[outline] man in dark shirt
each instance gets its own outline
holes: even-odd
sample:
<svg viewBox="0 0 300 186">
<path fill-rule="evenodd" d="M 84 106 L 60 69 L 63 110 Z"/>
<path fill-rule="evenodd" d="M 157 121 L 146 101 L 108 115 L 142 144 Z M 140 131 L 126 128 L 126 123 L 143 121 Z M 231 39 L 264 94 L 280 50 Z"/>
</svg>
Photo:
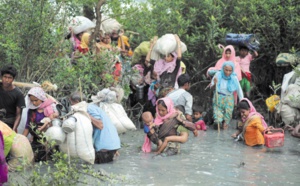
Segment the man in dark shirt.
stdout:
<svg viewBox="0 0 300 186">
<path fill-rule="evenodd" d="M 6 66 L 1 69 L 1 77 L 2 83 L 0 83 L 0 120 L 7 124 L 9 126 L 15 131 L 17 132 L 17 129 L 20 122 L 22 110 L 25 106 L 25 102 L 24 97 L 22 93 L 19 88 L 15 87 L 12 83 L 17 75 L 17 71 L 15 67 L 11 66 Z"/>
</svg>

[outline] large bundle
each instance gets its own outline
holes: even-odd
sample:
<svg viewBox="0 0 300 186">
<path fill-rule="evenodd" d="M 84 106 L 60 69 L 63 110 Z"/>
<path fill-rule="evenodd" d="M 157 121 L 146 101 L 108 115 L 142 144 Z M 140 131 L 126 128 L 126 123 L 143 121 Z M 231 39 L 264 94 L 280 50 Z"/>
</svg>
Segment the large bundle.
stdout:
<svg viewBox="0 0 300 186">
<path fill-rule="evenodd" d="M 276 65 L 280 67 L 284 66 L 288 66 L 293 65 L 295 66 L 298 62 L 299 64 L 300 57 L 300 53 L 293 54 L 287 53 L 280 53 L 276 58 Z"/>
<path fill-rule="evenodd" d="M 115 127 L 116 127 L 119 134 L 122 133 L 126 132 L 128 130 L 136 130 L 136 127 L 127 115 L 122 105 L 117 103 L 110 103 L 100 102 L 99 107 L 106 112 L 106 113 L 111 120 Z"/>
<path fill-rule="evenodd" d="M 117 31 L 123 26 L 115 19 L 107 17 L 103 17 L 102 21 L 101 26 L 103 29 L 105 33 L 112 33 L 113 31 Z"/>
<path fill-rule="evenodd" d="M 173 52 L 176 52 L 177 50 L 177 43 L 174 35 L 172 34 L 166 34 L 157 40 L 157 41 L 153 49 L 154 50 L 157 52 L 158 52 L 163 55 L 167 55 Z M 187 49 L 186 45 L 182 42 L 181 43 L 181 51 L 182 53 L 186 51 Z"/>
<path fill-rule="evenodd" d="M 69 29 L 71 32 L 72 30 L 74 34 L 78 34 L 82 32 L 86 31 L 95 27 L 96 26 L 95 23 L 94 23 L 89 19 L 83 16 L 77 16 L 73 18 L 72 18 L 71 22 L 70 20 Z"/>
<path fill-rule="evenodd" d="M 280 105 L 278 106 L 280 109 L 280 113 L 282 120 L 285 124 L 285 125 L 289 125 L 292 124 L 292 123 L 300 118 L 300 113 L 298 109 L 288 106 L 290 105 L 280 103 Z"/>
<path fill-rule="evenodd" d="M 258 40 L 254 34 L 241 34 L 229 33 L 228 35 L 227 33 L 225 40 L 227 45 L 231 45 L 244 46 L 251 50 L 258 50 L 260 44 Z"/>
<path fill-rule="evenodd" d="M 29 141 L 25 136 L 20 134 L 16 134 L 16 135 L 13 142 L 12 147 L 10 151 L 10 155 L 11 157 L 8 162 L 9 170 L 9 171 L 13 171 L 17 170 L 18 167 L 23 166 L 23 167 L 31 165 L 34 159 L 34 156 L 31 145 Z"/>
<path fill-rule="evenodd" d="M 67 138 L 65 142 L 59 146 L 62 152 L 68 153 L 73 157 L 78 157 L 87 162 L 94 164 L 95 158 L 95 151 L 93 145 L 93 138 L 92 140 L 93 129 L 90 118 L 89 118 L 87 113 L 82 110 L 78 112 L 75 112 L 73 116 L 76 118 L 76 126 L 75 131 L 68 134 L 67 133 Z M 76 111 L 78 107 L 79 108 L 84 108 L 85 111 L 87 107 L 87 102 L 81 102 L 72 107 L 72 109 Z"/>
<path fill-rule="evenodd" d="M 134 64 L 138 63 L 141 57 L 143 56 L 147 57 L 146 56 L 150 49 L 150 43 L 149 41 L 145 41 L 141 43 L 140 44 L 139 46 L 135 48 L 134 53 L 132 59 L 132 64 Z"/>
<path fill-rule="evenodd" d="M 281 99 L 283 99 L 282 102 L 289 105 L 291 107 L 300 109 L 300 86 L 295 84 L 290 84 L 286 90 L 285 96 Z"/>
</svg>

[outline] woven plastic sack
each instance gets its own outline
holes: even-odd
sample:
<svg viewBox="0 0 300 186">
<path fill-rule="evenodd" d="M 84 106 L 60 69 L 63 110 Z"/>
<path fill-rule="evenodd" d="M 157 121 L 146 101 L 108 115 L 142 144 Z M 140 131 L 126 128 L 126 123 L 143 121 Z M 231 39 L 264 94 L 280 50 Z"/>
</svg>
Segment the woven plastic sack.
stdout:
<svg viewBox="0 0 300 186">
<path fill-rule="evenodd" d="M 70 132 L 72 133 L 67 134 L 67 138 L 65 142 L 64 143 L 60 145 L 60 150 L 65 153 L 67 153 L 71 156 L 74 157 L 78 157 L 83 160 L 91 164 L 94 164 L 95 158 L 95 150 L 93 146 L 93 137 L 92 139 L 93 131 L 93 127 L 91 121 L 87 112 L 87 103 L 84 101 L 72 106 L 72 110 L 76 112 L 72 115 L 76 118 L 76 125 L 75 132 Z"/>
<path fill-rule="evenodd" d="M 123 125 L 119 118 L 119 114 L 116 114 L 114 110 L 111 108 L 111 104 L 102 102 L 101 103 L 100 101 L 99 106 L 108 116 L 111 120 L 113 124 L 116 128 L 118 132 L 118 134 L 120 134 L 126 132 L 127 130 Z"/>
<path fill-rule="evenodd" d="M 260 44 L 258 40 L 254 34 L 242 34 L 228 33 L 226 36 L 225 40 L 227 45 L 231 45 L 244 46 L 251 50 L 258 50 Z"/>
<path fill-rule="evenodd" d="M 89 19 L 83 16 L 77 16 L 73 18 L 72 18 L 69 25 L 69 30 L 73 31 L 74 34 L 78 34 L 82 32 L 86 31 L 90 29 L 95 28 L 96 25 Z"/>
<path fill-rule="evenodd" d="M 103 29 L 105 33 L 112 33 L 114 31 L 120 30 L 119 29 L 123 26 L 115 19 L 107 17 L 103 17 L 102 21 L 101 26 Z"/>
<path fill-rule="evenodd" d="M 174 35 L 172 34 L 166 34 L 157 40 L 157 41 L 154 47 L 154 49 L 157 53 L 158 52 L 163 55 L 167 55 L 173 52 L 176 52 L 177 50 L 177 43 Z M 187 49 L 186 45 L 182 42 L 181 43 L 181 52 L 184 53 Z"/>
<path fill-rule="evenodd" d="M 292 123 L 296 120 L 299 119 L 300 115 L 300 113 L 298 109 L 288 106 L 290 105 L 280 103 L 281 105 L 279 106 L 280 110 L 280 113 L 282 120 L 285 124 L 286 125 L 288 125 Z"/>
<path fill-rule="evenodd" d="M 291 84 L 287 87 L 285 95 L 282 99 L 283 99 L 283 103 L 287 104 L 291 107 L 300 109 L 300 87 L 299 85 Z"/>
</svg>

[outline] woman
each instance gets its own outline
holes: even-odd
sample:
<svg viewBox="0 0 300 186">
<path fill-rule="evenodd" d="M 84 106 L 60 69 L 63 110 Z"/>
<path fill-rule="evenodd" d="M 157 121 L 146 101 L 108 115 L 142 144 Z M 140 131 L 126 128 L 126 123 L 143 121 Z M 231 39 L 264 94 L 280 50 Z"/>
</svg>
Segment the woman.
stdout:
<svg viewBox="0 0 300 186">
<path fill-rule="evenodd" d="M 216 130 L 221 123 L 223 129 L 227 129 L 230 121 L 232 117 L 232 113 L 234 108 L 234 93 L 237 93 L 240 100 L 244 97 L 243 92 L 241 88 L 237 77 L 235 73 L 234 72 L 234 63 L 230 61 L 226 61 L 228 62 L 223 63 L 221 70 L 222 71 L 217 72 L 213 78 L 211 83 L 211 87 L 215 87 L 215 90 L 213 100 L 214 123 L 214 127 Z"/>
<path fill-rule="evenodd" d="M 237 137 L 238 134 L 241 133 L 246 145 L 251 146 L 262 145 L 266 142 L 264 142 L 263 132 L 267 127 L 267 125 L 265 121 L 263 116 L 260 113 L 256 112 L 256 109 L 248 99 L 244 98 L 245 99 L 242 99 L 238 105 L 239 110 L 241 115 L 241 118 L 243 125 L 242 131 L 239 131 L 232 135 L 232 137 Z"/>
<path fill-rule="evenodd" d="M 46 157 L 47 153 L 45 152 L 45 148 L 43 142 L 41 142 L 42 137 L 41 139 L 40 133 L 45 131 L 49 128 L 51 120 L 59 116 L 58 112 L 56 108 L 56 104 L 53 100 L 46 97 L 46 93 L 44 91 L 41 87 L 34 87 L 29 90 L 27 99 L 28 99 L 29 106 L 28 104 L 29 111 L 28 109 L 28 115 L 26 124 L 25 129 L 23 133 L 24 136 L 28 136 L 29 132 L 32 135 L 33 139 L 31 144 L 34 152 L 36 153 L 35 156 L 35 161 L 42 161 L 46 160 Z M 35 152 L 38 151 L 37 153 Z"/>
<path fill-rule="evenodd" d="M 80 44 L 77 48 L 77 49 L 80 53 L 84 54 L 88 53 L 89 49 L 88 44 L 89 46 L 90 34 L 88 33 L 83 33 L 81 40 L 81 43 Z"/>
<path fill-rule="evenodd" d="M 229 45 L 224 48 L 223 44 L 218 46 L 223 49 L 222 58 L 218 60 L 218 61 L 215 66 L 216 67 L 212 67 L 207 70 L 207 76 L 214 76 L 217 71 L 221 70 L 223 64 L 227 61 L 232 61 L 234 64 L 234 71 L 237 76 L 237 77 L 239 81 L 242 80 L 241 70 L 240 66 L 238 62 L 236 62 L 235 50 L 233 46 L 231 45 Z"/>
<path fill-rule="evenodd" d="M 161 145 L 156 153 L 159 154 L 164 151 L 164 150 L 167 146 L 166 153 L 169 155 L 173 155 L 178 153 L 179 149 L 179 148 L 178 144 L 171 144 L 172 147 L 168 146 L 168 142 L 176 142 L 185 143 L 188 139 L 188 130 L 194 132 L 194 135 L 197 136 L 198 132 L 195 127 L 193 123 L 187 121 L 179 116 L 182 115 L 181 113 L 176 111 L 174 108 L 173 103 L 171 99 L 167 97 L 158 100 L 157 103 L 156 109 L 157 115 L 154 121 L 155 124 L 161 126 L 159 127 L 158 138 L 163 141 L 163 144 Z M 179 136 L 176 136 L 178 132 Z"/>
<path fill-rule="evenodd" d="M 150 63 L 150 64 L 154 65 L 154 71 L 157 73 L 161 88 L 171 87 L 178 88 L 177 82 L 177 78 L 182 74 L 182 69 L 180 68 L 181 54 L 182 56 L 181 47 L 181 42 L 179 37 L 175 33 L 175 37 L 177 44 L 177 51 L 164 56 L 164 59 L 159 59 L 158 61 L 150 60 L 150 55 L 155 44 L 156 44 L 156 40 L 154 40 L 154 42 L 150 44 L 150 49 L 148 54 L 146 58 L 146 63 Z"/>
</svg>

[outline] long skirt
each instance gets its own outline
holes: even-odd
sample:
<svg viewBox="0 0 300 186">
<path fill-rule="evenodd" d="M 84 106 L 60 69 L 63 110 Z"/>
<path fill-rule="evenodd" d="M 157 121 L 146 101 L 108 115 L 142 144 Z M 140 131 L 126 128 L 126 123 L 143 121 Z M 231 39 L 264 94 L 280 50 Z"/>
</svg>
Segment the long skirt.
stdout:
<svg viewBox="0 0 300 186">
<path fill-rule="evenodd" d="M 219 96 L 214 95 L 213 100 L 213 102 L 214 122 L 217 123 L 221 124 L 224 120 L 226 124 L 230 124 L 229 123 L 232 117 L 232 113 L 234 108 L 234 95 L 225 95 L 217 93 L 218 95 Z"/>
</svg>

